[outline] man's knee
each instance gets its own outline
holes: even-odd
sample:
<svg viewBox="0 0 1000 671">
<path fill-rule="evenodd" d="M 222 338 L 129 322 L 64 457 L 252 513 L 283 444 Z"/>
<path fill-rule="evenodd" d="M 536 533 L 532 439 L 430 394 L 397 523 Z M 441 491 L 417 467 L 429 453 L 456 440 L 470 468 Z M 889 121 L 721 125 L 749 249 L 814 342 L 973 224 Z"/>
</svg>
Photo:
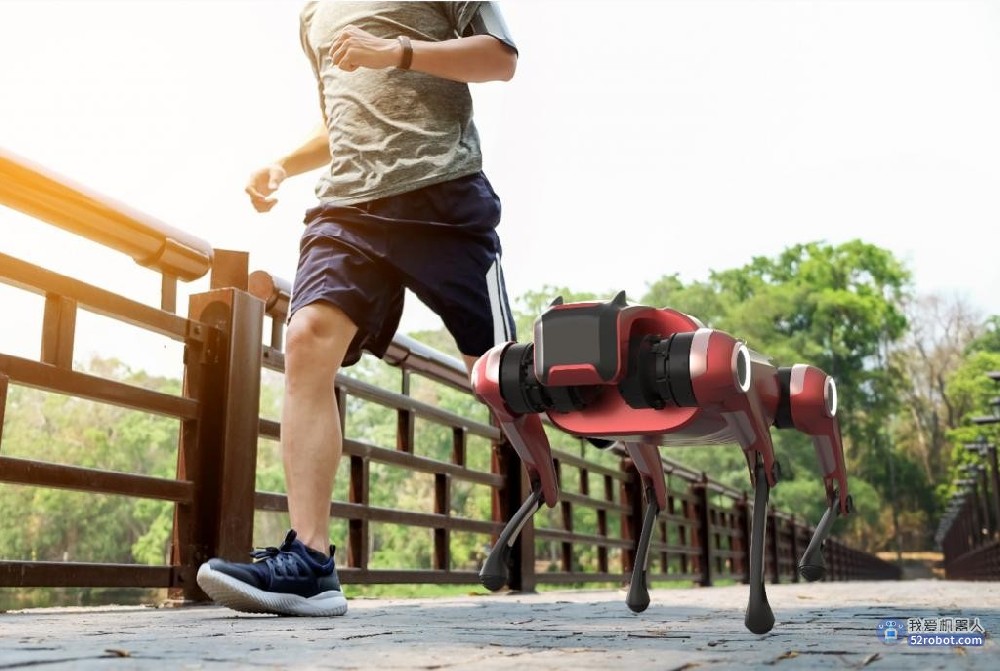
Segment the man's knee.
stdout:
<svg viewBox="0 0 1000 671">
<path fill-rule="evenodd" d="M 340 309 L 330 304 L 318 302 L 307 305 L 296 311 L 290 320 L 286 334 L 285 352 L 286 356 L 286 373 L 299 366 L 318 369 L 338 369 L 357 330 L 357 325 Z"/>
</svg>

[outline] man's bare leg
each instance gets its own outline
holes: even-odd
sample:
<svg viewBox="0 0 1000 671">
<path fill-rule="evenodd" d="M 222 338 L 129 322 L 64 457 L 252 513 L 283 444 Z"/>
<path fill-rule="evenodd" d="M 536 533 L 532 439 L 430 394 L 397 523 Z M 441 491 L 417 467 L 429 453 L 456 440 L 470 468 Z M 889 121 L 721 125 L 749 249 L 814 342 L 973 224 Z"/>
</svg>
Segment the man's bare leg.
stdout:
<svg viewBox="0 0 1000 671">
<path fill-rule="evenodd" d="M 334 388 L 334 380 L 357 327 L 345 313 L 328 303 L 318 302 L 300 308 L 291 318 L 286 335 L 285 380 L 281 424 L 281 448 L 288 498 L 290 523 L 300 541 L 312 549 L 327 553 L 329 549 L 329 512 L 334 480 L 342 453 L 343 440 Z"/>
<path fill-rule="evenodd" d="M 467 369 L 467 371 L 471 379 L 472 372 L 474 364 L 481 357 L 477 356 L 467 355 L 462 355 L 462 357 Z"/>
</svg>

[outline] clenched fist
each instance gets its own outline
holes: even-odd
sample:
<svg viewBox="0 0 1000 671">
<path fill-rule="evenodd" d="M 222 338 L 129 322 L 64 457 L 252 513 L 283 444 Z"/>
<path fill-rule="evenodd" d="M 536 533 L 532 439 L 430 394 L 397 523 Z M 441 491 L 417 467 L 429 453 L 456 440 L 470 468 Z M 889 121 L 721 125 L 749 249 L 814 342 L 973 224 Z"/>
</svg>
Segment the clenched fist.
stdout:
<svg viewBox="0 0 1000 671">
<path fill-rule="evenodd" d="M 385 69 L 399 65 L 402 59 L 403 47 L 397 40 L 379 38 L 353 25 L 348 25 L 335 36 L 329 52 L 334 65 L 345 71 L 352 72 L 361 67 L 376 69 Z"/>
</svg>

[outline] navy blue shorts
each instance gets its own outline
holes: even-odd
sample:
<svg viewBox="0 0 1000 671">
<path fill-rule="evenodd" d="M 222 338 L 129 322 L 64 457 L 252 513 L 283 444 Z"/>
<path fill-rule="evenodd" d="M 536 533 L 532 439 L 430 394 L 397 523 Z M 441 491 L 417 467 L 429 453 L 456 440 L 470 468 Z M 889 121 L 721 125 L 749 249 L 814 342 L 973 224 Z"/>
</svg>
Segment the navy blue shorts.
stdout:
<svg viewBox="0 0 1000 671">
<path fill-rule="evenodd" d="M 307 211 L 289 313 L 319 300 L 341 308 L 359 329 L 344 358 L 344 367 L 357 363 L 364 349 L 381 358 L 400 324 L 406 287 L 441 318 L 462 354 L 479 356 L 497 343 L 515 339 L 514 326 L 500 264 L 501 246 L 496 230 L 501 215 L 500 201 L 482 172 L 402 194 L 350 206 L 322 205 Z"/>
</svg>

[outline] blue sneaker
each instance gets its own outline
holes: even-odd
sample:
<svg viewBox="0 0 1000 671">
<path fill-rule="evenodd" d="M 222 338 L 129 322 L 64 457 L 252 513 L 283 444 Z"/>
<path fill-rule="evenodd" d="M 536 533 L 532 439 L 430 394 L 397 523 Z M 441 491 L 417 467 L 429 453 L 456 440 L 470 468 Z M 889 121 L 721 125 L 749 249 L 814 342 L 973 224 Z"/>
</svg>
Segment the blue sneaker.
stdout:
<svg viewBox="0 0 1000 671">
<path fill-rule="evenodd" d="M 203 564 L 197 574 L 197 585 L 217 603 L 241 612 L 307 616 L 334 616 L 346 614 L 347 602 L 341 589 L 333 558 L 335 547 L 330 546 L 330 557 L 324 557 L 298 541 L 294 530 L 289 530 L 282 545 L 253 551 L 254 563 L 236 563 L 214 558 Z"/>
</svg>

